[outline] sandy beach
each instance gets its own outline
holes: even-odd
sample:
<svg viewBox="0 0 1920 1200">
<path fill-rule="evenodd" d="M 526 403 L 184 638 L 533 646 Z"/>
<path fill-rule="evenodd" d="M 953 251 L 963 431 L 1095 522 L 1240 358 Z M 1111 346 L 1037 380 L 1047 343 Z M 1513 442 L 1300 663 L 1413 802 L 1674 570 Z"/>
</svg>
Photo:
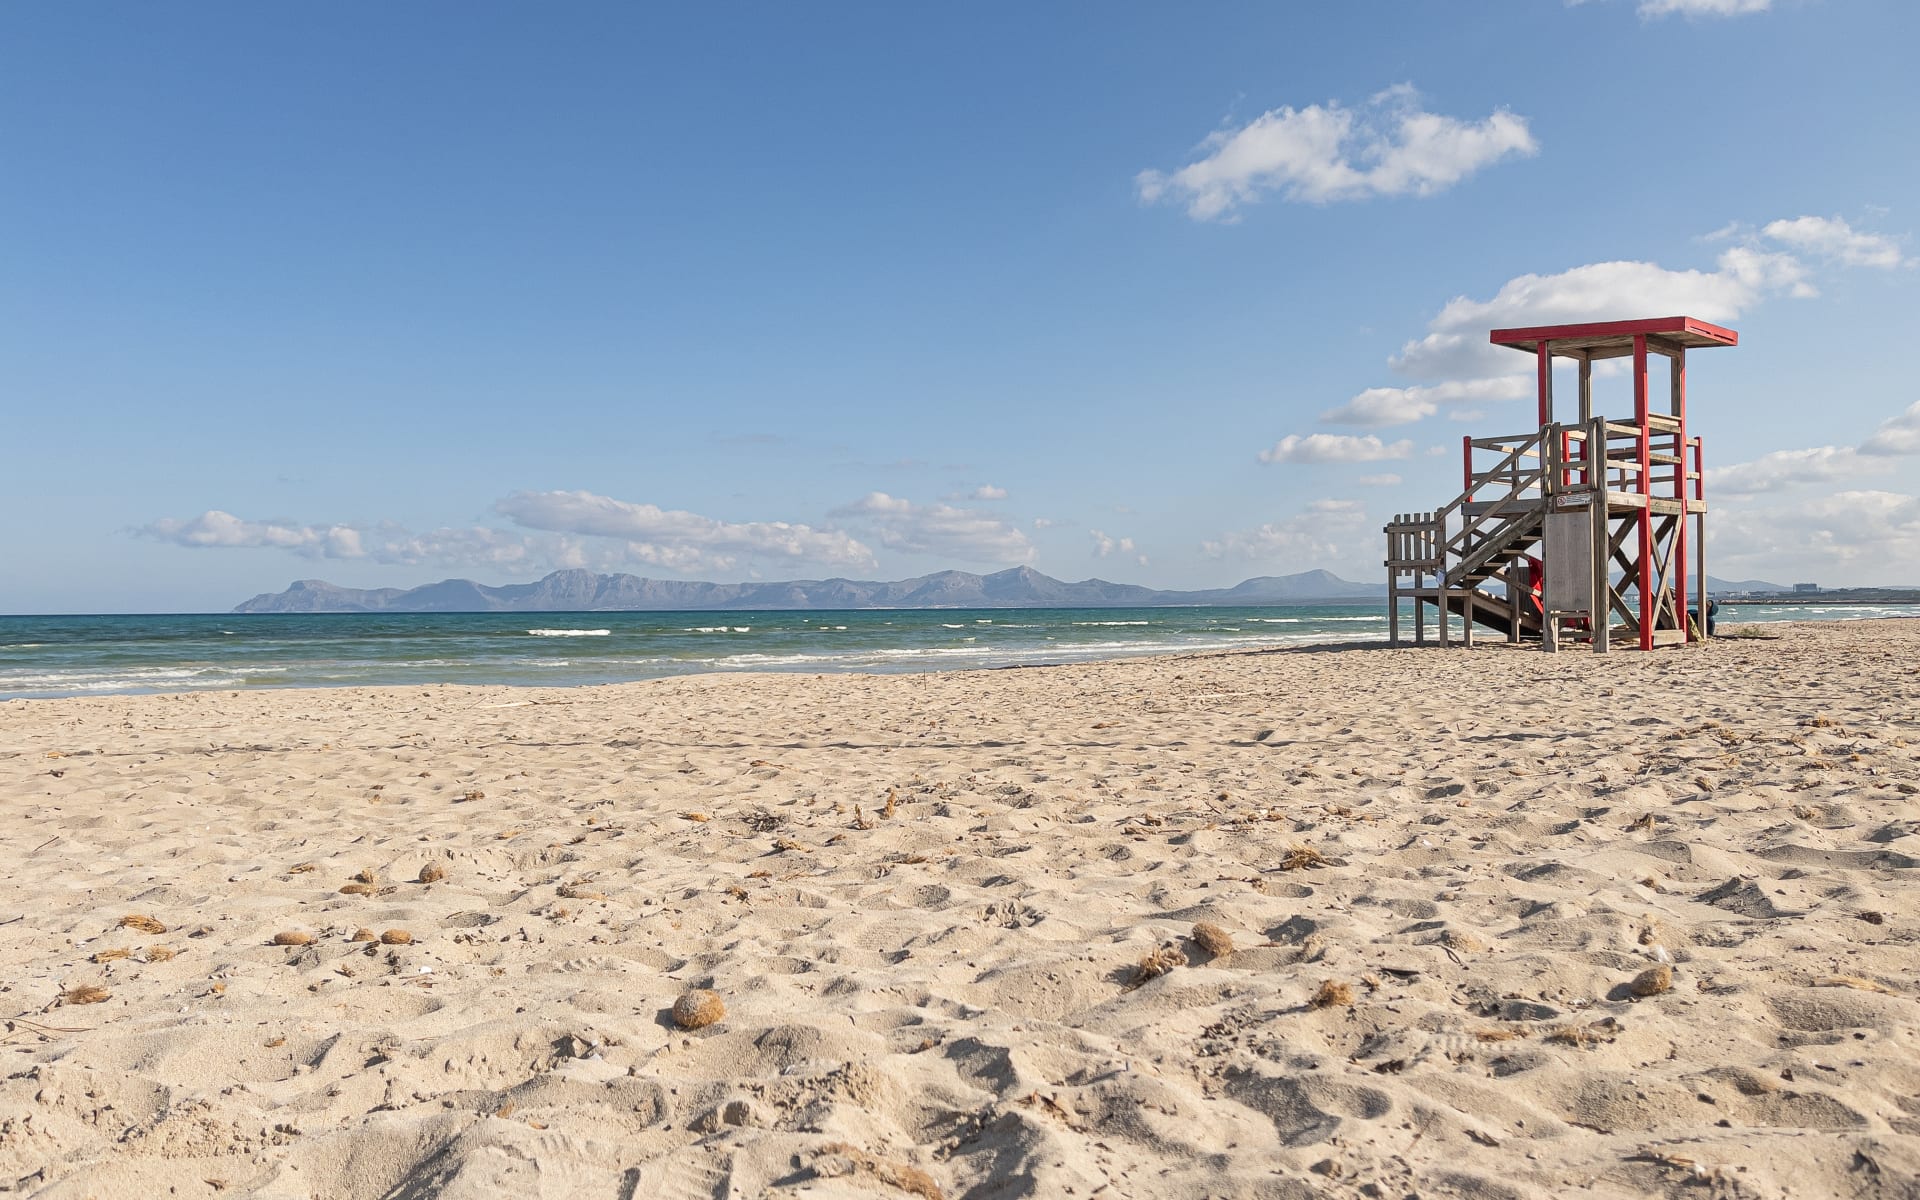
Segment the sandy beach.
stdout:
<svg viewBox="0 0 1920 1200">
<path fill-rule="evenodd" d="M 0 1096 L 0 1187 L 38 1196 L 1179 1197 L 1914 1196 L 1920 1182 L 1920 619 L 1772 626 L 1777 639 L 1722 639 L 1705 650 L 1557 656 L 1495 644 L 1467 650 L 1308 649 L 949 674 L 708 676 L 579 689 L 420 687 L 88 698 L 0 703 L 0 990 L 8 1021 Z M 675 1001 L 707 989 L 725 1013 L 695 1029 L 675 1022 Z"/>
</svg>

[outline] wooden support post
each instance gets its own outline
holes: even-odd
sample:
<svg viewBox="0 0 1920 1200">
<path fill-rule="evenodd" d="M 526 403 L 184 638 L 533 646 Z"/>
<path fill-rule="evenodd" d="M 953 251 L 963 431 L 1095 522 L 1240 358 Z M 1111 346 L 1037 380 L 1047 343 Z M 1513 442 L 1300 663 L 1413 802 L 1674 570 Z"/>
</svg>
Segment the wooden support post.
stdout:
<svg viewBox="0 0 1920 1200">
<path fill-rule="evenodd" d="M 1638 428 L 1639 491 L 1644 499 L 1638 515 L 1639 532 L 1638 545 L 1639 639 L 1642 651 L 1650 651 L 1654 648 L 1655 598 L 1653 594 L 1653 546 L 1651 505 L 1644 502 L 1652 498 L 1651 467 L 1651 431 L 1649 419 L 1647 340 L 1643 333 L 1633 336 L 1633 372 L 1636 424 Z"/>
<path fill-rule="evenodd" d="M 1675 532 L 1674 563 L 1674 586 L 1676 618 L 1682 632 L 1682 644 L 1693 641 L 1692 623 L 1686 618 L 1687 596 L 1688 491 L 1687 487 L 1688 457 L 1685 411 L 1686 350 L 1682 347 L 1675 349 L 1670 359 L 1670 401 L 1673 415 L 1679 424 L 1675 436 L 1674 495 L 1679 503 L 1679 516 Z M 1700 620 L 1704 626 L 1705 612 L 1703 605 L 1700 610 Z"/>
<path fill-rule="evenodd" d="M 1524 565 L 1517 561 L 1509 562 L 1507 573 L 1507 594 L 1509 613 L 1509 626 L 1507 641 L 1514 645 L 1521 641 L 1521 625 L 1523 609 L 1523 590 L 1518 585 L 1518 573 Z M 1528 578 L 1529 592 L 1532 582 L 1531 569 L 1527 567 L 1529 574 Z"/>
<path fill-rule="evenodd" d="M 1696 515 L 1696 588 L 1704 638 L 1709 599 L 1705 557 L 1706 548 L 1704 498 L 1704 449 L 1702 440 L 1696 439 L 1694 447 L 1695 499 L 1702 503 L 1702 509 Z"/>
<path fill-rule="evenodd" d="M 1605 420 L 1589 416 L 1587 422 L 1588 454 L 1597 467 L 1591 474 L 1589 500 L 1593 563 L 1590 607 L 1591 643 L 1593 653 L 1604 654 L 1608 652 L 1612 617 L 1611 592 L 1611 549 L 1605 431 Z"/>
<path fill-rule="evenodd" d="M 1709 601 L 1705 560 L 1705 544 L 1704 525 L 1705 513 L 1695 513 L 1696 527 L 1696 585 L 1701 626 L 1700 632 L 1704 640 L 1707 634 Z"/>
<path fill-rule="evenodd" d="M 1589 424 L 1593 418 L 1592 403 L 1592 360 L 1591 351 L 1582 351 L 1579 360 L 1578 392 L 1579 412 L 1579 421 L 1582 426 Z"/>
<path fill-rule="evenodd" d="M 1387 536 L 1388 550 L 1386 564 L 1389 577 L 1387 599 L 1390 647 L 1398 648 L 1399 644 L 1399 585 L 1401 570 L 1397 564 L 1405 558 L 1405 550 L 1403 545 L 1404 533 L 1398 531 L 1398 527 L 1404 524 L 1404 514 L 1395 514 L 1388 527 Z"/>
</svg>

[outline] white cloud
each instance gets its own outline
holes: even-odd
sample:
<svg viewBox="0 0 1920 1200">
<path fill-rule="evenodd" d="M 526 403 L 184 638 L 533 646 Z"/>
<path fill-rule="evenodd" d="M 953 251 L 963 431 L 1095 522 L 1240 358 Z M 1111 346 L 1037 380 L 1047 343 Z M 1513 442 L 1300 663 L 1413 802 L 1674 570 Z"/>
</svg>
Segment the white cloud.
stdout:
<svg viewBox="0 0 1920 1200">
<path fill-rule="evenodd" d="M 1265 193 L 1278 192 L 1284 199 L 1320 203 L 1380 195 L 1433 194 L 1509 155 L 1532 155 L 1538 148 L 1525 119 L 1501 108 L 1482 121 L 1466 121 L 1421 110 L 1415 90 L 1405 84 L 1378 94 L 1357 110 L 1336 103 L 1271 109 L 1239 129 L 1217 131 L 1202 142 L 1203 157 L 1171 173 L 1145 169 L 1135 177 L 1139 196 L 1149 204 L 1168 198 L 1184 202 L 1191 218 L 1206 220 L 1229 216 L 1237 205 L 1254 202 Z"/>
<path fill-rule="evenodd" d="M 1051 528 L 1061 523 L 1055 519 L 1044 517 L 1038 517 L 1033 519 L 1032 526 L 1037 530 Z"/>
<path fill-rule="evenodd" d="M 1323 412 L 1319 419 L 1323 423 L 1378 427 L 1404 424 L 1430 416 L 1438 411 L 1437 405 L 1424 393 L 1429 389 L 1376 387 L 1362 391 L 1340 407 Z"/>
<path fill-rule="evenodd" d="M 1708 236 L 1710 240 L 1733 241 L 1721 250 L 1712 269 L 1670 269 L 1651 262 L 1627 260 L 1585 264 L 1552 274 L 1524 274 L 1508 280 L 1486 299 L 1458 295 L 1440 308 L 1422 336 L 1406 341 L 1388 363 L 1394 372 L 1423 382 L 1412 386 L 1368 388 L 1320 418 L 1329 423 L 1381 427 L 1427 418 L 1449 405 L 1465 407 L 1532 396 L 1534 363 L 1529 357 L 1488 342 L 1490 329 L 1680 315 L 1726 324 L 1760 303 L 1774 298 L 1818 296 L 1814 271 L 1800 253 L 1834 268 L 1887 268 L 1904 264 L 1896 237 L 1857 230 L 1839 218 L 1800 217 L 1752 227 L 1734 223 Z M 1613 363 L 1596 365 L 1596 374 L 1606 373 Z M 1887 439 L 1907 436 L 1893 429 Z"/>
<path fill-rule="evenodd" d="M 1867 455 L 1920 455 L 1920 401 L 1916 401 L 1902 413 L 1882 423 L 1876 431 L 1859 445 L 1859 453 Z"/>
<path fill-rule="evenodd" d="M 1850 266 L 1890 269 L 1903 265 L 1903 258 L 1898 241 L 1885 235 L 1856 231 L 1844 219 L 1803 216 L 1790 220 L 1777 220 L 1769 223 L 1761 230 L 1766 237 L 1793 247 L 1812 252 Z"/>
<path fill-rule="evenodd" d="M 359 528 L 346 524 L 310 525 L 284 520 L 252 521 L 218 510 L 210 510 L 185 522 L 171 517 L 158 520 L 137 531 L 144 535 L 188 547 L 271 548 L 290 550 L 305 557 L 344 559 L 361 558 L 367 555 Z"/>
<path fill-rule="evenodd" d="M 1643 17 L 1660 17 L 1677 14 L 1689 17 L 1726 17 L 1768 11 L 1772 0 L 1641 0 L 1637 12 Z"/>
<path fill-rule="evenodd" d="M 1105 558 L 1118 553 L 1125 555 L 1137 555 L 1137 550 L 1133 539 L 1128 537 L 1114 538 L 1097 529 L 1089 531 L 1094 544 L 1094 557 Z"/>
<path fill-rule="evenodd" d="M 731 567 L 741 556 L 871 568 L 875 562 L 872 550 L 845 532 L 786 522 L 731 523 L 689 512 L 620 500 L 584 491 L 521 492 L 512 493 L 497 503 L 494 510 L 522 527 L 572 534 L 625 539 L 632 554 L 645 563 L 667 566 L 679 564 Z"/>
<path fill-rule="evenodd" d="M 1713 549 L 1716 560 L 1743 573 L 1769 571 L 1813 576 L 1822 571 L 1839 571 L 1863 583 L 1893 585 L 1920 583 L 1920 497 L 1879 490 L 1851 490 L 1772 510 L 1731 509 L 1715 524 Z"/>
<path fill-rule="evenodd" d="M 1320 420 L 1325 423 L 1378 427 L 1406 423 L 1433 415 L 1443 405 L 1526 399 L 1533 395 L 1531 376 L 1514 375 L 1490 378 L 1449 381 L 1434 385 L 1397 388 L 1385 387 L 1370 388 L 1356 395 L 1343 406 L 1321 413 Z"/>
<path fill-rule="evenodd" d="M 579 541 L 563 537 L 521 535 L 485 527 L 445 528 L 413 534 L 392 525 L 378 527 L 374 535 L 379 544 L 374 557 L 382 563 L 460 567 L 523 568 L 528 570 L 588 566 L 589 556 Z"/>
<path fill-rule="evenodd" d="M 1339 538 L 1362 531 L 1367 524 L 1363 505 L 1359 501 L 1324 499 L 1311 503 L 1304 512 L 1284 521 L 1264 524 L 1253 530 L 1228 532 L 1219 538 L 1201 542 L 1201 550 L 1210 558 L 1238 558 L 1263 561 L 1284 560 L 1297 563 L 1322 561 L 1340 554 Z"/>
<path fill-rule="evenodd" d="M 1268 449 L 1261 451 L 1258 456 L 1262 463 L 1355 463 L 1407 458 L 1412 453 L 1412 442 L 1404 439 L 1389 444 L 1372 435 L 1353 436 L 1327 434 L 1295 435 L 1285 436 Z"/>
<path fill-rule="evenodd" d="M 869 524 L 880 543 L 889 549 L 974 562 L 997 563 L 1031 562 L 1036 552 L 1027 535 L 1007 522 L 988 514 L 939 503 L 922 505 L 877 491 L 834 511 L 834 515 Z"/>
<path fill-rule="evenodd" d="M 872 567 L 872 550 L 846 533 L 783 522 L 736 523 L 579 492 L 515 492 L 497 503 L 494 510 L 535 534 L 479 526 L 414 532 L 392 522 L 307 524 L 286 520 L 253 521 L 215 509 L 189 520 L 162 518 L 134 532 L 187 547 L 284 549 L 307 558 L 369 561 L 383 564 L 535 570 L 575 567 L 615 570 L 639 566 L 682 571 L 725 571 L 753 559 Z"/>
<path fill-rule="evenodd" d="M 1528 374 L 1533 366 L 1524 356 L 1487 342 L 1490 329 L 1683 314 L 1716 323 L 1731 321 L 1764 296 L 1775 293 L 1812 294 L 1802 266 L 1790 256 L 1744 246 L 1724 250 L 1715 271 L 1669 270 L 1650 262 L 1624 261 L 1588 264 L 1550 275 L 1527 274 L 1511 279 L 1486 301 L 1460 296 L 1448 302 L 1431 322 L 1426 337 L 1407 342 L 1389 364 L 1398 372 L 1415 378 L 1486 381 L 1490 377 Z"/>
<path fill-rule="evenodd" d="M 1006 489 L 992 485 L 981 485 L 975 488 L 947 494 L 943 499 L 951 501 L 972 501 L 981 502 L 1005 500 L 1008 495 Z"/>
<path fill-rule="evenodd" d="M 489 528 L 441 529 L 415 533 L 394 524 L 303 524 L 286 520 L 249 521 L 220 510 L 211 510 L 187 521 L 167 517 L 133 531 L 138 534 L 190 548 L 283 549 L 309 559 L 363 560 L 384 564 L 486 567 L 582 565 L 579 545 L 563 538 L 531 538 Z"/>
<path fill-rule="evenodd" d="M 1361 476 L 1355 482 L 1361 486 L 1399 486 L 1402 482 L 1402 477 L 1394 472 Z"/>
<path fill-rule="evenodd" d="M 1920 455 L 1920 402 L 1916 402 L 1901 413 L 1882 422 L 1857 448 L 1832 445 L 1772 452 L 1752 461 L 1707 470 L 1708 495 L 1753 496 L 1801 484 L 1831 483 L 1891 471 L 1893 457 Z"/>
<path fill-rule="evenodd" d="M 1858 474 L 1862 470 L 1857 451 L 1848 447 L 1825 446 L 1806 449 L 1776 451 L 1749 462 L 1707 469 L 1706 482 L 1709 497 L 1717 495 L 1751 496 L 1798 484 L 1830 482 Z"/>
</svg>

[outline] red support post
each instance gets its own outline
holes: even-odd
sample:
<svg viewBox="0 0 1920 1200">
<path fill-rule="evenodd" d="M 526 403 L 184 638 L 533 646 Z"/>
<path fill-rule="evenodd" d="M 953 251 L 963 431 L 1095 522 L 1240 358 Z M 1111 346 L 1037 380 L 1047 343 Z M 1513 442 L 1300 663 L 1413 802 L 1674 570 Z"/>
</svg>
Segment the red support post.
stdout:
<svg viewBox="0 0 1920 1200">
<path fill-rule="evenodd" d="M 1649 421 L 1647 342 L 1644 333 L 1633 336 L 1633 376 L 1638 444 L 1639 491 L 1642 499 L 1638 522 L 1638 544 L 1639 640 L 1642 651 L 1651 651 L 1654 647 L 1654 619 L 1652 529 L 1650 501 L 1652 497 L 1651 458 L 1651 432 Z"/>
<path fill-rule="evenodd" d="M 1672 404 L 1679 426 L 1675 437 L 1674 496 L 1680 506 L 1674 553 L 1674 588 L 1676 616 L 1681 627 L 1683 642 L 1693 642 L 1692 625 L 1685 617 L 1689 592 L 1687 587 L 1688 507 L 1686 480 L 1688 455 L 1687 449 L 1685 390 L 1686 386 L 1686 352 L 1682 346 L 1671 360 L 1671 384 Z M 1701 620 L 1704 625 L 1705 615 L 1702 611 Z"/>
</svg>

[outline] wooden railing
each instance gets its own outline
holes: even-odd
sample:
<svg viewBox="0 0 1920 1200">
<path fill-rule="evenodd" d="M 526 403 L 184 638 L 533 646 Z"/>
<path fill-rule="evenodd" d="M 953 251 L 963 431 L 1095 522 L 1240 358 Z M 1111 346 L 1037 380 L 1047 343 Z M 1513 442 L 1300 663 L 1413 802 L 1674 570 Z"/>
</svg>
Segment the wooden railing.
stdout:
<svg viewBox="0 0 1920 1200">
<path fill-rule="evenodd" d="M 1429 512 L 1396 515 L 1386 527 L 1388 542 L 1387 563 L 1388 567 L 1438 569 L 1444 565 L 1444 518 L 1438 514 Z"/>
</svg>

